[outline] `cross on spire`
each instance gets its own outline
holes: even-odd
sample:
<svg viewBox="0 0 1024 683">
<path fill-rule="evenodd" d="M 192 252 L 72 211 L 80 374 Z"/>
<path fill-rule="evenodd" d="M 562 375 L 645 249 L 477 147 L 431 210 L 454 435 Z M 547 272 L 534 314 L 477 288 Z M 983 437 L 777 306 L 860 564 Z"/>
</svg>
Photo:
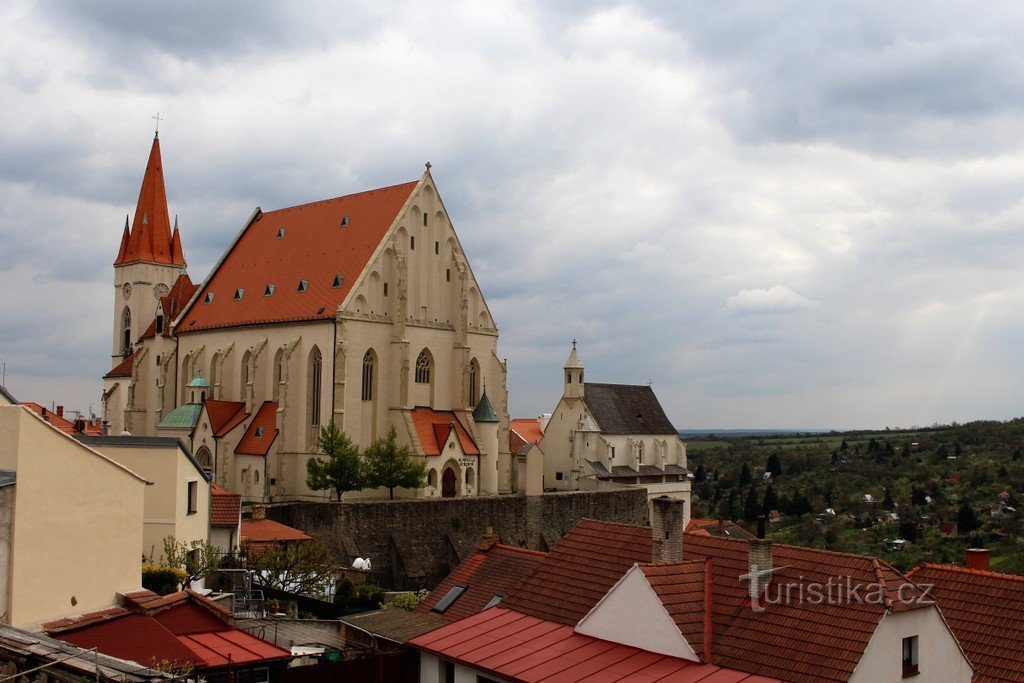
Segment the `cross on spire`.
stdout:
<svg viewBox="0 0 1024 683">
<path fill-rule="evenodd" d="M 577 341 L 575 338 L 572 341 L 572 345 L 573 349 L 576 349 Z"/>
<path fill-rule="evenodd" d="M 160 121 L 164 119 L 163 118 L 158 111 L 152 118 L 156 120 L 155 137 L 158 137 Z"/>
</svg>

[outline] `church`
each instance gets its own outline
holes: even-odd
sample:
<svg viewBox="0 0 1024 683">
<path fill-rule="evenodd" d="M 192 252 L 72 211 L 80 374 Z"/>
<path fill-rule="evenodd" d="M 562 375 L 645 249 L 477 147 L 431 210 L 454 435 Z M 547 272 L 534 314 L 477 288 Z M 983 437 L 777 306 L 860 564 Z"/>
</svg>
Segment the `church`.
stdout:
<svg viewBox="0 0 1024 683">
<path fill-rule="evenodd" d="M 327 494 L 306 487 L 306 466 L 321 427 L 332 421 L 363 449 L 395 427 L 399 442 L 427 463 L 426 487 L 402 495 L 443 497 L 493 495 L 515 490 L 509 444 L 505 363 L 497 355 L 498 331 L 427 165 L 418 180 L 265 212 L 257 207 L 204 281 L 195 284 L 187 273 L 181 231 L 168 209 L 158 134 L 153 140 L 133 220 L 126 222 L 114 267 L 112 369 L 104 377 L 103 407 L 112 434 L 182 437 L 217 483 L 251 501 L 324 500 Z M 346 499 L 375 495 L 375 491 L 346 493 Z"/>
</svg>

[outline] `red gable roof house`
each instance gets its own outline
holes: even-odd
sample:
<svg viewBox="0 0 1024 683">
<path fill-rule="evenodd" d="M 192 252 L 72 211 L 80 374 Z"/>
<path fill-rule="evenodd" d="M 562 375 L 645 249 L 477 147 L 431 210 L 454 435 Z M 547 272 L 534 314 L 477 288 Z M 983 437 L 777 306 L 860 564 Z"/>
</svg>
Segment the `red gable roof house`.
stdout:
<svg viewBox="0 0 1024 683">
<path fill-rule="evenodd" d="M 196 593 L 185 591 L 165 596 L 142 590 L 121 596 L 121 607 L 45 623 L 42 628 L 51 636 L 83 648 L 96 648 L 102 653 L 148 666 L 160 664 L 175 667 L 193 666 L 196 673 L 214 679 L 231 674 L 235 679 L 272 680 L 268 668 L 276 674 L 287 665 L 291 652 L 232 627 L 229 622 L 230 614 L 218 604 Z"/>
<path fill-rule="evenodd" d="M 744 540 L 683 531 L 681 500 L 655 498 L 654 529 L 583 520 L 496 606 L 409 641 L 423 651 L 422 672 L 438 671 L 446 665 L 520 680 L 575 680 L 600 672 L 603 680 L 663 680 L 632 665 L 637 661 L 677 667 L 666 680 L 700 680 L 712 670 L 687 670 L 681 663 L 722 668 L 740 681 L 739 671 L 753 680 L 820 681 L 896 681 L 921 673 L 921 680 L 970 681 L 974 671 L 936 606 L 923 589 L 889 565 L 874 558 L 771 543 L 762 539 Z M 589 660 L 614 652 L 598 664 Z"/>
<path fill-rule="evenodd" d="M 428 168 L 418 180 L 266 212 L 257 208 L 200 287 L 180 272 L 184 263 L 180 234 L 169 226 L 159 141 L 154 140 L 132 226 L 126 229 L 115 265 L 115 283 L 121 291 L 115 311 L 113 369 L 105 379 L 105 401 L 112 432 L 152 436 L 157 428 L 187 432 L 193 450 L 204 463 L 207 452 L 215 482 L 248 500 L 325 499 L 328 494 L 307 489 L 305 465 L 321 427 L 332 419 L 363 449 L 395 427 L 398 441 L 426 463 L 432 485 L 426 491 L 439 496 L 491 494 L 511 491 L 511 460 L 498 435 L 507 422 L 504 364 L 496 356 L 498 331 Z M 206 382 L 196 403 L 189 385 L 194 381 Z M 158 283 L 154 290 L 142 292 L 139 281 Z"/>
<path fill-rule="evenodd" d="M 968 550 L 966 566 L 926 564 L 911 571 L 909 575 L 916 583 L 932 586 L 930 595 L 938 604 L 947 622 L 963 648 L 968 658 L 977 670 L 976 683 L 1024 680 L 1024 577 L 989 571 L 988 550 Z"/>
</svg>

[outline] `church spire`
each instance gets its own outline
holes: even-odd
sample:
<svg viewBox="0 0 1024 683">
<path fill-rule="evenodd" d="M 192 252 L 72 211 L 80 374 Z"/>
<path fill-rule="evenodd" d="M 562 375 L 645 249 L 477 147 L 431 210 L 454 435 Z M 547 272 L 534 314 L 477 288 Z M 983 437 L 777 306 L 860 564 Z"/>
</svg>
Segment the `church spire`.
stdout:
<svg viewBox="0 0 1024 683">
<path fill-rule="evenodd" d="M 159 138 L 154 137 L 138 200 L 133 223 L 127 240 L 114 265 L 116 266 L 138 261 L 142 261 L 173 265 L 185 265 L 179 237 L 175 251 L 170 225 L 163 174 Z"/>
<path fill-rule="evenodd" d="M 115 265 L 123 262 L 126 256 L 128 245 L 130 238 L 129 218 L 126 214 L 125 224 L 119 249 L 118 255 L 115 261 Z"/>
</svg>

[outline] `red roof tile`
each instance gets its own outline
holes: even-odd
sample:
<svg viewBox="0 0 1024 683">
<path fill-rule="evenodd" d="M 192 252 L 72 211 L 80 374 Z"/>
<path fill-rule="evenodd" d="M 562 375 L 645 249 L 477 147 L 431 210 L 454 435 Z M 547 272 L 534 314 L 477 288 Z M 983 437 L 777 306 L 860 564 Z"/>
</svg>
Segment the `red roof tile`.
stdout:
<svg viewBox="0 0 1024 683">
<path fill-rule="evenodd" d="M 228 433 L 250 415 L 244 411 L 245 406 L 244 402 L 225 401 L 208 399 L 204 403 L 204 407 L 207 412 L 211 429 L 215 437 L 221 437 Z"/>
<path fill-rule="evenodd" d="M 555 623 L 499 607 L 495 607 L 411 639 L 410 645 L 450 660 L 456 660 L 477 669 L 517 681 L 571 683 L 578 681 L 645 681 L 724 683 L 731 682 L 770 683 L 778 680 L 754 676 L 713 665 L 657 654 L 574 632 L 571 626 Z"/>
<path fill-rule="evenodd" d="M 690 520 L 685 530 L 688 532 L 699 533 L 715 536 L 723 536 L 748 540 L 756 538 L 755 536 L 745 529 L 734 522 L 728 520 L 710 519 L 695 519 Z"/>
<path fill-rule="evenodd" d="M 496 596 L 510 593 L 514 585 L 527 574 L 535 570 L 547 553 L 504 545 L 496 544 L 482 544 L 468 557 L 439 585 L 433 590 L 426 600 L 417 607 L 417 612 L 428 613 L 456 585 L 467 585 L 466 589 L 442 615 L 447 621 L 454 621 L 480 612 Z"/>
<path fill-rule="evenodd" d="M 243 540 L 255 544 L 263 544 L 296 541 L 310 541 L 312 537 L 296 529 L 269 519 L 262 519 L 258 520 L 241 520 L 241 536 Z"/>
<path fill-rule="evenodd" d="M 453 426 L 461 446 L 466 455 L 479 455 L 480 451 L 472 437 L 453 411 L 436 411 L 430 408 L 418 407 L 412 411 L 412 417 L 423 451 L 423 455 L 440 455 Z"/>
<path fill-rule="evenodd" d="M 175 281 L 167 295 L 161 298 L 161 308 L 164 314 L 168 318 L 166 322 L 168 323 L 182 313 L 199 286 L 192 283 L 187 273 L 181 273 Z M 170 324 L 164 324 L 163 336 L 169 336 Z"/>
<path fill-rule="evenodd" d="M 115 266 L 140 261 L 179 265 L 185 265 L 183 254 L 181 250 L 180 241 L 173 238 L 171 232 L 162 167 L 159 139 L 155 137 L 152 146 L 141 188 L 131 230 L 124 234 Z"/>
<path fill-rule="evenodd" d="M 974 682 L 1015 681 L 1024 680 L 1024 577 L 949 565 L 925 564 L 910 572 L 909 576 L 919 585 L 933 585 L 931 594 L 968 658 L 977 670 Z"/>
<path fill-rule="evenodd" d="M 515 454 L 525 446 L 529 444 L 537 444 L 543 436 L 540 420 L 537 418 L 516 418 L 511 420 L 509 426 L 510 452 Z"/>
<path fill-rule="evenodd" d="M 110 371 L 103 378 L 128 377 L 132 376 L 134 361 L 139 351 L 136 351 L 125 358 L 121 361 Z"/>
<path fill-rule="evenodd" d="M 522 579 L 503 602 L 504 606 L 536 617 L 574 626 L 584 616 L 585 616 L 634 563 L 650 561 L 652 556 L 651 529 L 647 528 L 588 519 L 582 519 L 558 542 L 548 555 L 539 562 L 536 570 Z"/>
<path fill-rule="evenodd" d="M 276 413 L 279 405 L 275 402 L 265 401 L 257 412 L 235 450 L 236 454 L 244 454 L 266 456 L 278 433 L 276 426 Z"/>
<path fill-rule="evenodd" d="M 73 629 L 123 616 L 130 612 L 122 607 L 111 607 L 106 609 L 63 618 L 43 623 L 42 626 L 46 632 L 52 634 L 67 630 Z"/>
<path fill-rule="evenodd" d="M 238 527 L 240 519 L 241 496 L 230 492 L 216 483 L 211 483 L 211 503 L 210 522 L 211 526 Z"/>
<path fill-rule="evenodd" d="M 205 283 L 199 296 L 177 325 L 177 332 L 185 333 L 207 329 L 302 320 L 332 319 L 416 186 L 416 181 L 399 185 L 259 214 L 250 222 Z M 337 275 L 343 276 L 343 285 L 334 289 L 334 282 Z M 263 296 L 269 284 L 277 286 L 271 296 Z M 305 291 L 299 292 L 299 284 L 304 279 L 308 284 Z M 244 290 L 242 298 L 235 301 L 235 291 Z M 213 300 L 205 304 L 207 294 L 213 294 Z"/>
</svg>

